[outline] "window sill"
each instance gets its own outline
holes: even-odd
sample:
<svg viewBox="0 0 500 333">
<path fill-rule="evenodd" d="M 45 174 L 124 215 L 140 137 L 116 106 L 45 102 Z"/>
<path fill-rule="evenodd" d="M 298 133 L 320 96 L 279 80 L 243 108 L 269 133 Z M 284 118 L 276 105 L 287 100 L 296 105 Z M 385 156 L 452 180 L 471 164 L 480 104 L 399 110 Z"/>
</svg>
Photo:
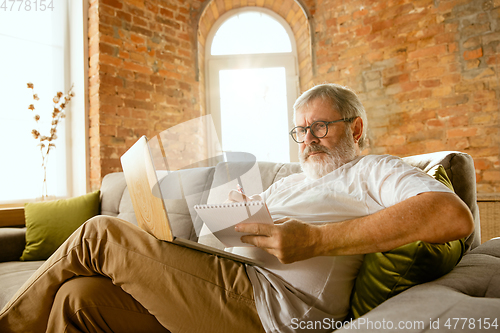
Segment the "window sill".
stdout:
<svg viewBox="0 0 500 333">
<path fill-rule="evenodd" d="M 12 207 L 10 208 L 0 208 L 0 227 L 21 227 L 25 225 L 24 207 Z"/>
</svg>

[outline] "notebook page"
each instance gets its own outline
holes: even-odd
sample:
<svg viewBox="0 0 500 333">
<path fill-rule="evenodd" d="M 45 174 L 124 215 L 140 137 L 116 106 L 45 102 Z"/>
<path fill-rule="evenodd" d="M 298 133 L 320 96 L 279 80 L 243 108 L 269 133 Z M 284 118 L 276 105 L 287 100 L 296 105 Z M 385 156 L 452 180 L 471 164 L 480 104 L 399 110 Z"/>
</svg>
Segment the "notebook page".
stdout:
<svg viewBox="0 0 500 333">
<path fill-rule="evenodd" d="M 234 231 L 234 226 L 239 223 L 261 223 L 274 224 L 265 203 L 262 201 L 233 203 L 214 205 L 195 205 L 195 209 L 210 231 L 227 247 L 239 247 L 243 246 L 247 247 L 252 245 L 241 243 L 240 237 L 246 234 Z"/>
</svg>

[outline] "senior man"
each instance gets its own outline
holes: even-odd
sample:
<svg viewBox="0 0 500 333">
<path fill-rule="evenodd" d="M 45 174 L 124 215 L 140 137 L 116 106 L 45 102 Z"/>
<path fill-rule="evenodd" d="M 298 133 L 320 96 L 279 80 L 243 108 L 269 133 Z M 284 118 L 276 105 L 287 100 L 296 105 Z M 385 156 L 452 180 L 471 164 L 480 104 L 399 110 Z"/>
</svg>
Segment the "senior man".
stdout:
<svg viewBox="0 0 500 333">
<path fill-rule="evenodd" d="M 446 187 L 419 171 L 390 156 L 360 156 L 366 137 L 364 127 L 367 123 L 365 112 L 357 96 L 349 89 L 333 84 L 325 84 L 313 88 L 303 94 L 294 105 L 296 127 L 289 132 L 299 145 L 300 161 L 304 172 L 284 178 L 262 193 L 251 198 L 265 200 L 276 223 L 272 225 L 252 224 L 236 226 L 236 230 L 254 235 L 241 237 L 243 241 L 255 245 L 255 255 L 265 262 L 264 267 L 250 266 L 160 241 L 134 226 L 111 217 L 97 217 L 87 222 L 60 247 L 20 290 L 0 313 L 0 332 L 91 332 L 95 331 L 116 332 L 294 332 L 300 330 L 299 321 L 342 320 L 348 313 L 350 293 L 364 254 L 392 249 L 417 240 L 433 243 L 441 243 L 468 236 L 473 230 L 472 216 L 463 202 Z M 234 190 L 229 196 L 230 200 L 238 201 L 244 198 Z"/>
</svg>

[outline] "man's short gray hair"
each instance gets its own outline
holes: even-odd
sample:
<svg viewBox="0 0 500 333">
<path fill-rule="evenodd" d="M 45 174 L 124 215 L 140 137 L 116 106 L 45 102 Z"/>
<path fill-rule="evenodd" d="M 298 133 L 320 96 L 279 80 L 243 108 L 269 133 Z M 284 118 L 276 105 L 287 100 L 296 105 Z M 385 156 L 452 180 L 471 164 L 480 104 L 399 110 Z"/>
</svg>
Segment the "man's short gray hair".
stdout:
<svg viewBox="0 0 500 333">
<path fill-rule="evenodd" d="M 320 98 L 330 103 L 333 109 L 340 113 L 340 114 L 343 119 L 347 119 L 357 117 L 361 117 L 364 126 L 362 134 L 358 142 L 360 149 L 364 148 L 366 144 L 367 119 L 365 110 L 361 102 L 356 94 L 348 88 L 337 84 L 330 83 L 328 84 L 320 84 L 306 91 L 298 98 L 294 104 L 294 119 L 297 111 L 304 107 L 307 107 L 311 101 Z"/>
</svg>

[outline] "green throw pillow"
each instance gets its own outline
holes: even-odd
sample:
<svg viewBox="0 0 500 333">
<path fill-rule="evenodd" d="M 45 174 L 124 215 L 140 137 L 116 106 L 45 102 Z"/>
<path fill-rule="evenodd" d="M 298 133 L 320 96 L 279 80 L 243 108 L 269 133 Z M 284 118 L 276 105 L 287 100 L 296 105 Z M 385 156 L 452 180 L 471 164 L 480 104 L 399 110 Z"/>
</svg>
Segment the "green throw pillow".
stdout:
<svg viewBox="0 0 500 333">
<path fill-rule="evenodd" d="M 45 260 L 81 225 L 90 218 L 98 214 L 100 210 L 100 191 L 96 191 L 85 195 L 74 198 L 43 202 L 29 203 L 25 204 L 26 240 L 26 245 L 20 260 L 24 261 L 33 260 Z"/>
<path fill-rule="evenodd" d="M 386 252 L 373 253 L 365 255 L 364 260 L 359 272 L 351 297 L 351 316 L 355 319 L 365 314 L 386 300 L 415 285 L 431 281 L 446 274 L 452 270 L 461 259 L 465 249 L 464 240 L 456 240 L 443 244 L 432 244 L 421 241 L 414 242 Z M 453 188 L 444 168 L 439 165 L 427 172 L 433 177 L 451 189 Z"/>
</svg>

